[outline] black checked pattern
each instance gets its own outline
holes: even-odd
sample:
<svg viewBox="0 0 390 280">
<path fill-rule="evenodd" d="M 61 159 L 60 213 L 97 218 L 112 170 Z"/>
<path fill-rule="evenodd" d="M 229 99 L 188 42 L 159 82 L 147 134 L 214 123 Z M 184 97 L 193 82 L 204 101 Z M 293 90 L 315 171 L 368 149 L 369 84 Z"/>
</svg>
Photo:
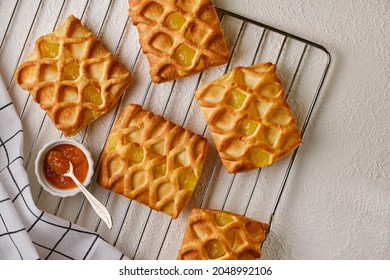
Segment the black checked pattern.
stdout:
<svg viewBox="0 0 390 280">
<path fill-rule="evenodd" d="M 28 177 L 23 165 L 22 145 L 23 141 L 23 132 L 21 123 L 0 76 L 0 259 L 18 260 L 23 259 L 127 259 L 127 257 L 103 239 L 99 234 L 87 230 L 77 225 L 50 214 L 37 209 L 32 198 Z"/>
</svg>

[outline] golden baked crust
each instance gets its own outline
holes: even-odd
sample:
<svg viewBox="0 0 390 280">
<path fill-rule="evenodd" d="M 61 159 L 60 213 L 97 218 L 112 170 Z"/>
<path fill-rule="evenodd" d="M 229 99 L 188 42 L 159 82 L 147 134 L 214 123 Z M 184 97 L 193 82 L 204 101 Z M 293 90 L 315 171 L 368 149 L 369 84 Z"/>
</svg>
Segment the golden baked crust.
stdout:
<svg viewBox="0 0 390 280">
<path fill-rule="evenodd" d="M 291 152 L 301 143 L 300 133 L 285 97 L 280 81 L 276 75 L 276 66 L 269 62 L 248 67 L 238 67 L 224 76 L 215 80 L 196 91 L 195 96 L 204 116 L 222 161 L 228 172 L 233 173 L 243 172 L 269 165 Z"/>
<path fill-rule="evenodd" d="M 102 186 L 124 196 L 144 204 L 157 211 L 161 211 L 176 219 L 189 200 L 199 180 L 206 157 L 207 149 L 207 140 L 201 136 L 174 124 L 160 116 L 144 110 L 139 105 L 129 104 L 118 119 L 109 136 L 103 152 L 99 170 L 98 182 Z"/>
<path fill-rule="evenodd" d="M 265 237 L 268 225 L 252 219 L 229 212 L 217 210 L 194 208 L 191 212 L 187 222 L 184 235 L 177 259 L 182 260 L 206 260 L 210 259 L 229 260 L 257 259 L 261 257 L 261 253 L 260 249 Z"/>
<path fill-rule="evenodd" d="M 210 0 L 180 0 L 176 1 L 170 0 L 129 0 L 129 11 L 133 24 L 137 27 L 140 38 L 140 43 L 143 51 L 146 55 L 150 66 L 150 75 L 153 82 L 160 83 L 188 76 L 204 70 L 208 68 L 226 63 L 229 58 L 229 53 L 219 19 L 212 3 Z"/>
<path fill-rule="evenodd" d="M 111 109 L 128 86 L 131 79 L 130 73 L 124 68 L 120 64 L 111 53 L 107 51 L 94 35 L 84 27 L 76 17 L 70 15 L 62 25 L 53 32 L 37 39 L 34 49 L 24 62 L 18 67 L 15 76 L 15 80 L 21 87 L 29 92 L 33 98 L 46 112 L 56 127 L 66 136 L 73 135 Z"/>
</svg>

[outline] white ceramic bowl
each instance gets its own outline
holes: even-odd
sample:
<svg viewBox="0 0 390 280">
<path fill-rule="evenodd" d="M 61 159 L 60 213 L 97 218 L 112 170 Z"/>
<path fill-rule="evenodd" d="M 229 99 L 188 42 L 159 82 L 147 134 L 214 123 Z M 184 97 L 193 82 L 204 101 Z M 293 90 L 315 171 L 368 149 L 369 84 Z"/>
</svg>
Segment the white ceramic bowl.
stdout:
<svg viewBox="0 0 390 280">
<path fill-rule="evenodd" d="M 43 171 L 43 161 L 47 152 L 51 150 L 54 147 L 61 144 L 70 144 L 75 146 L 79 148 L 85 155 L 87 159 L 88 163 L 88 170 L 86 178 L 82 183 L 85 186 L 89 185 L 91 181 L 94 172 L 93 165 L 94 167 L 94 162 L 90 153 L 84 145 L 72 139 L 68 138 L 54 140 L 44 145 L 38 153 L 37 157 L 35 161 L 35 173 L 37 177 L 39 183 L 46 191 L 55 196 L 65 197 L 72 196 L 80 192 L 80 188 L 76 187 L 71 189 L 61 189 L 54 186 L 47 180 L 45 175 Z"/>
</svg>

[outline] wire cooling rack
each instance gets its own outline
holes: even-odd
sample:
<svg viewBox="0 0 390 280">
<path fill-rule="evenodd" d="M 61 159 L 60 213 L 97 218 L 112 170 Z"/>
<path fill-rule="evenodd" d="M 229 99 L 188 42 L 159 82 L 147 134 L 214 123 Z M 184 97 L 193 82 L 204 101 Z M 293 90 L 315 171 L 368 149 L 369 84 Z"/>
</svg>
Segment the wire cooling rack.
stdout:
<svg viewBox="0 0 390 280">
<path fill-rule="evenodd" d="M 26 170 L 29 174 L 33 196 L 37 205 L 40 209 L 81 225 L 98 233 L 132 259 L 175 259 L 179 248 L 190 209 L 196 207 L 226 210 L 272 224 L 284 190 L 293 171 L 294 162 L 299 155 L 299 148 L 272 166 L 243 174 L 229 174 L 224 170 L 206 125 L 192 95 L 198 87 L 226 73 L 235 67 L 270 61 L 277 65 L 286 95 L 301 131 L 304 145 L 306 128 L 313 121 L 312 117 L 331 63 L 331 56 L 323 46 L 275 28 L 222 9 L 217 8 L 231 54 L 229 62 L 225 65 L 207 70 L 191 77 L 163 84 L 153 84 L 149 78 L 147 62 L 138 43 L 138 34 L 127 13 L 127 1 L 92 0 L 84 1 L 67 0 L 49 1 L 16 1 L 0 2 L 0 64 L 9 66 L 1 72 L 23 124 L 25 135 L 24 153 Z M 51 32 L 71 14 L 79 18 L 132 73 L 133 82 L 113 110 L 73 137 L 87 146 L 95 159 L 95 172 L 99 162 L 101 153 L 111 128 L 122 109 L 129 103 L 137 103 L 150 110 L 209 139 L 209 152 L 200 181 L 191 200 L 178 219 L 173 220 L 166 215 L 151 210 L 145 206 L 99 187 L 96 182 L 96 172 L 89 189 L 96 197 L 106 205 L 113 217 L 113 229 L 108 230 L 82 195 L 64 199 L 51 196 L 40 187 L 34 175 L 34 160 L 40 148 L 49 141 L 62 136 L 53 126 L 45 114 L 26 92 L 20 89 L 13 81 L 15 70 L 32 49 L 36 39 L 40 36 Z M 262 249 L 266 251 L 268 237 Z"/>
</svg>

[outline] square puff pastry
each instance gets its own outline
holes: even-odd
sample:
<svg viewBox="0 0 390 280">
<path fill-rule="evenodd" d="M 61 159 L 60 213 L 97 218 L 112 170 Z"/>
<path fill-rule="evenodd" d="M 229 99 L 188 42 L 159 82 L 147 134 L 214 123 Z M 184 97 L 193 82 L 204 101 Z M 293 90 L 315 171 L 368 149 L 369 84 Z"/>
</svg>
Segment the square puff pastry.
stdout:
<svg viewBox="0 0 390 280">
<path fill-rule="evenodd" d="M 24 62 L 18 67 L 15 76 L 15 80 L 21 87 L 29 92 L 33 98 L 48 115 L 58 130 L 62 131 L 65 136 L 71 136 L 110 110 L 118 100 L 129 84 L 131 79 L 130 73 L 116 60 L 112 53 L 106 50 L 96 37 L 82 25 L 79 19 L 70 15 L 63 24 L 52 33 L 43 36 L 37 39 L 34 49 Z"/>
<path fill-rule="evenodd" d="M 153 82 L 160 83 L 192 75 L 211 67 L 227 63 L 229 57 L 229 53 L 219 19 L 211 0 L 129 0 L 129 11 L 133 24 L 137 27 L 140 39 L 140 44 L 148 60 L 150 67 L 150 75 Z"/>
<path fill-rule="evenodd" d="M 186 205 L 198 183 L 206 157 L 207 149 L 207 143 L 206 139 L 163 118 L 143 109 L 140 105 L 130 104 L 125 109 L 118 119 L 109 136 L 103 152 L 99 170 L 98 182 L 102 186 L 126 197 L 137 201 L 146 205 L 153 210 L 160 211 L 176 219 Z"/>
<path fill-rule="evenodd" d="M 238 67 L 225 75 L 205 85 L 195 92 L 195 97 L 205 118 L 219 154 L 224 165 L 229 173 L 243 172 L 270 165 L 279 159 L 293 151 L 301 142 L 301 136 L 282 89 L 281 82 L 276 75 L 276 66 L 270 62 L 246 67 Z"/>
<path fill-rule="evenodd" d="M 182 260 L 244 260 L 257 259 L 261 257 L 261 246 L 265 238 L 269 225 L 258 221 L 226 211 L 206 209 L 195 208 L 192 209 L 186 226 L 184 235 L 177 259 Z"/>
</svg>

